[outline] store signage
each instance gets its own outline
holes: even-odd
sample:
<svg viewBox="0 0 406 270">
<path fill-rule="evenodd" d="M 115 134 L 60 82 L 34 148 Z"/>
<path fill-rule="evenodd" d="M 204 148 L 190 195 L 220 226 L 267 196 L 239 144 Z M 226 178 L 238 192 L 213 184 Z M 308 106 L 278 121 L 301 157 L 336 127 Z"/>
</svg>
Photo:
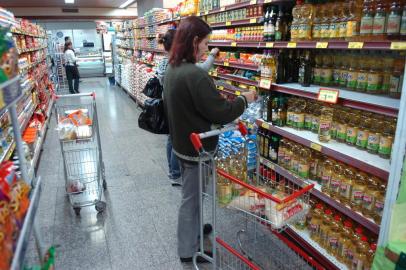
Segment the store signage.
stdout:
<svg viewBox="0 0 406 270">
<path fill-rule="evenodd" d="M 260 88 L 269 89 L 270 89 L 271 85 L 272 82 L 270 78 L 261 78 L 259 85 Z"/>
<path fill-rule="evenodd" d="M 390 49 L 393 50 L 406 50 L 406 42 L 391 42 L 391 46 Z"/>
<path fill-rule="evenodd" d="M 319 91 L 317 100 L 325 102 L 335 104 L 337 103 L 339 94 L 339 90 L 326 88 L 320 88 Z"/>
<path fill-rule="evenodd" d="M 317 42 L 316 44 L 316 48 L 321 49 L 329 48 L 328 47 L 328 42 Z"/>
<path fill-rule="evenodd" d="M 362 49 L 364 44 L 363 42 L 349 42 L 348 45 L 348 49 Z"/>
</svg>

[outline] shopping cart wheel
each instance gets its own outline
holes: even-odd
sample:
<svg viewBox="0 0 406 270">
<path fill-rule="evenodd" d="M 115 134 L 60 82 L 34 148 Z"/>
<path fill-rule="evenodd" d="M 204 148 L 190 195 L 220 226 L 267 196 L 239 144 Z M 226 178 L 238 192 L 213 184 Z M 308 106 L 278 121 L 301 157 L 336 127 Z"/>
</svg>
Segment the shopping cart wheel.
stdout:
<svg viewBox="0 0 406 270">
<path fill-rule="evenodd" d="M 102 201 L 100 201 L 95 204 L 95 208 L 98 212 L 102 212 L 104 211 L 106 207 L 106 203 Z"/>
<path fill-rule="evenodd" d="M 79 207 L 75 207 L 73 208 L 74 210 L 76 215 L 79 216 L 80 214 L 81 208 Z"/>
</svg>

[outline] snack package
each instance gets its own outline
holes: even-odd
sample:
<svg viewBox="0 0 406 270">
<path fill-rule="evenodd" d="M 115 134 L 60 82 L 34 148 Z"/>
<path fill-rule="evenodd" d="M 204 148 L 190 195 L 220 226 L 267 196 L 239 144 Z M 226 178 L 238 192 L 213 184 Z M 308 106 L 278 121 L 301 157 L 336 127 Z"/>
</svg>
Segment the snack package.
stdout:
<svg viewBox="0 0 406 270">
<path fill-rule="evenodd" d="M 77 135 L 76 130 L 77 132 L 77 127 L 72 123 L 71 119 L 65 118 L 65 119 L 61 121 L 60 120 L 56 129 L 58 131 L 60 140 L 75 140 L 77 139 Z"/>
</svg>

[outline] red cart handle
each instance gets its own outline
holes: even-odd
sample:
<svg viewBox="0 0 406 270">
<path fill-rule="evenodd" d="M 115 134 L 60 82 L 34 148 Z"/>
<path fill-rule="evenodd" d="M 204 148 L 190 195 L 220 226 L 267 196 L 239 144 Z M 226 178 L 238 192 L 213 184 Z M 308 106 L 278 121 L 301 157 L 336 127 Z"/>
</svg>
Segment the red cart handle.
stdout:
<svg viewBox="0 0 406 270">
<path fill-rule="evenodd" d="M 260 268 L 252 263 L 252 262 L 245 257 L 243 256 L 234 249 L 221 239 L 218 237 L 216 237 L 216 242 L 220 245 L 222 246 L 232 254 L 237 257 L 242 261 L 252 270 L 260 270 Z"/>
<path fill-rule="evenodd" d="M 89 96 L 93 98 L 94 101 L 96 97 L 96 93 L 93 91 L 94 92 L 83 93 L 73 94 L 61 95 L 57 95 L 53 94 L 53 99 L 56 100 L 60 98 L 64 98 L 79 97 L 85 97 Z"/>
</svg>

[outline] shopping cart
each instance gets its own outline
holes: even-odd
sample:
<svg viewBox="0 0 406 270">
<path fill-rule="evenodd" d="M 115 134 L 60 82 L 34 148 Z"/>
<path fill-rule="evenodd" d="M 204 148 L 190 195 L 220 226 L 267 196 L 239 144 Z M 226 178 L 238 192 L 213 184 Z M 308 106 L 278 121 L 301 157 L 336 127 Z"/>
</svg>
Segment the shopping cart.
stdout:
<svg viewBox="0 0 406 270">
<path fill-rule="evenodd" d="M 63 159 L 66 190 L 68 196 L 71 204 L 76 214 L 79 215 L 82 207 L 94 205 L 98 212 L 103 212 L 107 204 L 102 201 L 103 190 L 107 187 L 105 176 L 105 170 L 103 161 L 95 94 L 94 92 L 91 93 L 76 94 L 66 95 L 59 95 L 53 96 L 56 100 L 55 104 L 56 116 L 58 126 L 60 143 Z"/>
<path fill-rule="evenodd" d="M 205 238 L 199 237 L 199 252 L 195 253 L 193 260 L 195 269 L 199 269 L 196 262 L 197 257 L 203 257 L 211 263 L 213 269 L 314 269 L 311 258 L 307 260 L 305 254 L 287 248 L 283 241 L 274 235 L 280 233 L 290 225 L 295 223 L 306 215 L 309 209 L 309 192 L 315 185 L 306 183 L 302 187 L 276 178 L 274 183 L 265 179 L 258 173 L 258 169 L 245 179 L 239 179 L 225 171 L 224 166 L 216 167 L 215 154 L 204 150 L 201 140 L 210 137 L 229 131 L 239 130 L 244 137 L 247 133 L 246 127 L 242 123 L 199 134 L 192 133 L 190 138 L 194 147 L 199 154 L 199 205 L 200 235 L 203 235 L 203 227 L 208 219 L 212 224 L 214 240 L 211 247 L 212 257 L 204 253 Z M 288 265 L 282 262 L 287 255 L 289 256 Z M 235 165 L 242 166 L 237 161 Z M 238 168 L 235 172 L 245 168 Z M 277 184 L 276 180 L 281 180 Z"/>
</svg>

